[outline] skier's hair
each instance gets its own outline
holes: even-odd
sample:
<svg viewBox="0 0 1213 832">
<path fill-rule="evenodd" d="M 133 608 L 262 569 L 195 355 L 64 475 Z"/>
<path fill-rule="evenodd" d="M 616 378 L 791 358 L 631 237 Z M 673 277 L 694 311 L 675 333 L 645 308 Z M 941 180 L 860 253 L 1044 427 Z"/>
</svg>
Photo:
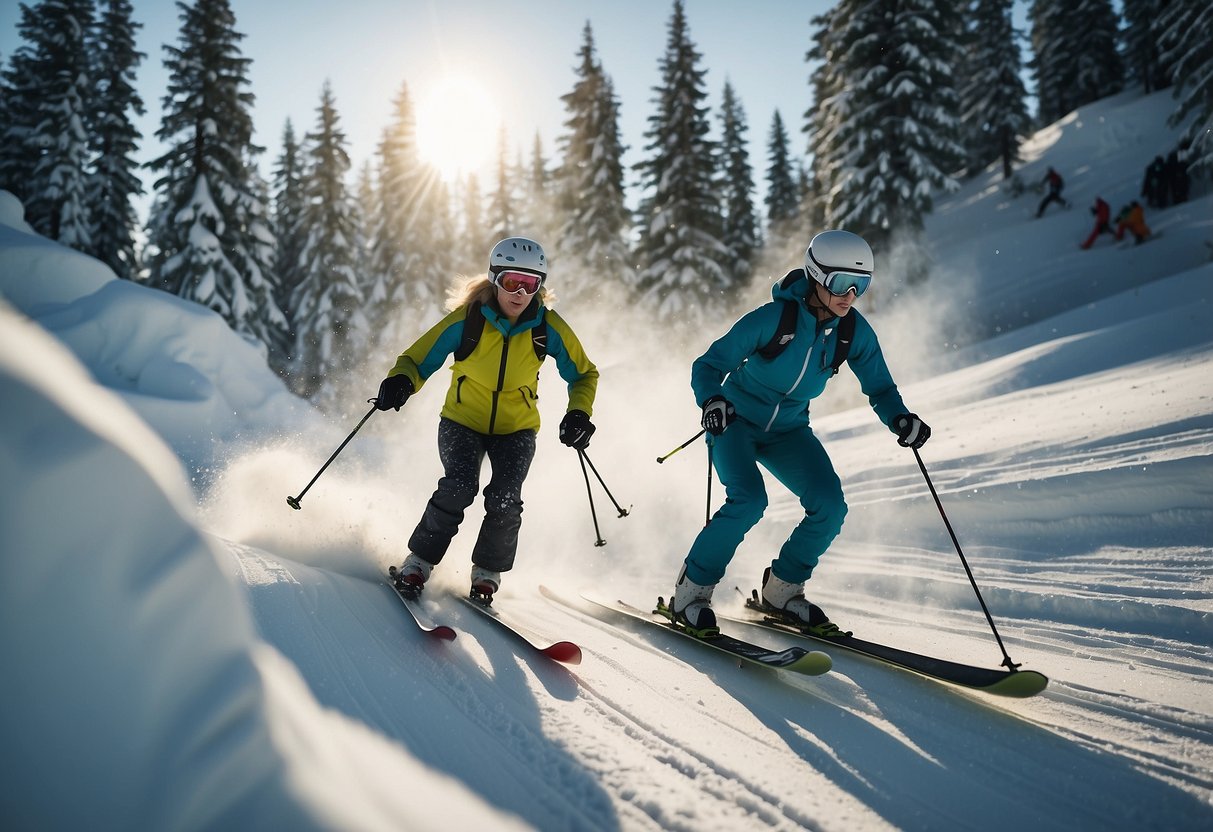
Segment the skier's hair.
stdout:
<svg viewBox="0 0 1213 832">
<path fill-rule="evenodd" d="M 447 311 L 452 311 L 475 302 L 482 304 L 487 304 L 496 298 L 496 286 L 492 284 L 486 275 L 467 276 L 459 275 L 454 278 L 448 290 L 446 303 L 445 307 Z M 539 297 L 545 306 L 551 307 L 555 299 L 554 294 L 545 286 L 539 290 Z"/>
</svg>

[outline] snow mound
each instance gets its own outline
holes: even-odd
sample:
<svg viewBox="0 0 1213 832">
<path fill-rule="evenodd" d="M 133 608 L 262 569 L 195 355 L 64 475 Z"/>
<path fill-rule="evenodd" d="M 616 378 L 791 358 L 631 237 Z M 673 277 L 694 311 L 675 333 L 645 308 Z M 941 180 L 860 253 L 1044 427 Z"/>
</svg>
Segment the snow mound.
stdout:
<svg viewBox="0 0 1213 832">
<path fill-rule="evenodd" d="M 305 829 L 390 829 L 400 821 L 401 805 L 381 797 L 403 782 L 460 817 L 456 825 L 498 829 L 511 823 L 464 788 L 425 767 L 367 728 L 319 707 L 293 666 L 257 639 L 246 600 L 221 570 L 215 545 L 194 525 L 191 493 L 170 450 L 113 395 L 92 383 L 80 365 L 45 333 L 0 304 L 0 523 L 5 535 L 5 579 L 0 584 L 0 664 L 5 670 L 5 707 L 0 712 L 0 744 L 5 750 L 5 775 L 0 780 L 0 812 L 14 828 L 111 829 L 259 828 Z M 431 812 L 405 823 L 410 828 L 438 828 Z M 55 522 L 47 523 L 47 506 L 58 506 Z"/>
<path fill-rule="evenodd" d="M 24 219 L 24 208 L 20 200 L 7 190 L 0 189 L 0 226 L 12 228 L 30 234 L 34 233 L 32 229 Z"/>
<path fill-rule="evenodd" d="M 100 261 L 14 226 L 11 221 L 22 212 L 21 204 L 6 191 L 2 209 L 6 225 L 0 225 L 0 296 L 62 340 L 100 383 L 119 392 L 193 470 L 206 469 L 243 436 L 301 432 L 315 413 L 309 405 L 291 394 L 266 364 L 263 352 L 230 329 L 220 316 L 202 306 L 149 287 L 119 279 Z"/>
<path fill-rule="evenodd" d="M 8 191 L 0 191 L 0 296 L 30 317 L 37 317 L 41 312 L 60 304 L 65 304 L 96 291 L 106 283 L 117 279 L 111 270 L 99 261 L 36 234 L 23 219 L 24 209 L 19 200 Z"/>
</svg>

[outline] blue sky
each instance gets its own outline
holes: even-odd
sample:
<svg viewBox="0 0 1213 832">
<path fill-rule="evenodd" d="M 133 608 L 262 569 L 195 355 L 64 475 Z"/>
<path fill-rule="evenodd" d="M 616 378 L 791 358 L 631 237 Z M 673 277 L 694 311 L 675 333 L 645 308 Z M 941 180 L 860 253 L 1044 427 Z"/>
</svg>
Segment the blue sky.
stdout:
<svg viewBox="0 0 1213 832">
<path fill-rule="evenodd" d="M 588 2 L 460 0 L 231 0 L 245 56 L 252 59 L 251 81 L 257 142 L 266 147 L 261 166 L 267 174 L 279 149 L 284 120 L 290 117 L 299 133 L 312 128 L 323 82 L 331 80 L 355 165 L 370 156 L 391 114 L 391 101 L 405 80 L 418 103 L 447 76 L 464 75 L 482 87 L 490 106 L 465 106 L 464 117 L 483 124 L 484 133 L 495 145 L 499 123 L 505 122 L 511 142 L 529 152 L 537 130 L 551 158 L 566 115 L 560 97 L 572 89 L 577 52 L 586 20 L 592 25 L 600 59 L 616 84 L 629 165 L 642 158 L 645 132 L 673 3 L 656 0 L 592 0 Z M 793 138 L 795 152 L 803 152 L 802 115 L 811 103 L 805 54 L 812 41 L 811 17 L 830 6 L 829 0 L 755 0 L 746 4 L 724 0 L 688 0 L 686 7 L 691 36 L 703 55 L 714 125 L 724 79 L 730 79 L 747 113 L 755 178 L 762 179 L 769 126 L 778 107 Z M 141 159 L 153 158 L 166 83 L 162 44 L 177 42 L 179 25 L 177 4 L 134 0 L 135 19 L 143 24 L 137 45 L 148 56 L 139 70 L 138 84 L 149 113 L 139 124 L 145 138 Z M 7 57 L 19 43 L 17 3 L 0 3 L 0 54 Z"/>
</svg>

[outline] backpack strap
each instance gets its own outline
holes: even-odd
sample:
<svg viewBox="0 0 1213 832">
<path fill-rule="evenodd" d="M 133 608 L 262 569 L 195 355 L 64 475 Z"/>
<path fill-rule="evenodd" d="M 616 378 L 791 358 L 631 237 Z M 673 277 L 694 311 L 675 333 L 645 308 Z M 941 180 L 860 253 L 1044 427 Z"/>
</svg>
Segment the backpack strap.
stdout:
<svg viewBox="0 0 1213 832">
<path fill-rule="evenodd" d="M 798 316 L 798 302 L 782 300 L 783 306 L 775 334 L 769 342 L 758 350 L 758 355 L 767 360 L 772 360 L 782 353 L 795 336 L 796 321 Z"/>
<path fill-rule="evenodd" d="M 768 343 L 757 351 L 758 355 L 767 360 L 772 360 L 782 353 L 795 336 L 799 302 L 785 300 L 775 334 Z M 786 289 L 799 280 L 806 277 L 804 269 L 798 268 L 790 271 L 780 282 L 780 287 Z"/>
<path fill-rule="evenodd" d="M 852 310 L 848 310 L 847 314 L 841 319 L 837 327 L 837 340 L 834 357 L 831 363 L 832 374 L 837 374 L 842 364 L 847 360 L 853 339 L 856 326 L 856 316 Z"/>
<path fill-rule="evenodd" d="M 546 316 L 534 327 L 531 329 L 532 341 L 532 345 L 537 358 L 541 363 L 545 360 L 547 353 L 548 328 Z"/>
<path fill-rule="evenodd" d="M 485 323 L 485 318 L 481 310 L 481 303 L 473 301 L 469 306 L 463 325 L 463 330 L 459 346 L 454 353 L 454 360 L 460 361 L 469 357 L 479 343 Z M 532 345 L 538 359 L 542 362 L 546 358 L 548 333 L 546 318 L 531 329 Z"/>
<path fill-rule="evenodd" d="M 464 320 L 461 341 L 454 354 L 454 360 L 459 361 L 466 359 L 475 349 L 482 335 L 485 319 L 479 302 L 474 301 L 470 303 Z"/>
</svg>

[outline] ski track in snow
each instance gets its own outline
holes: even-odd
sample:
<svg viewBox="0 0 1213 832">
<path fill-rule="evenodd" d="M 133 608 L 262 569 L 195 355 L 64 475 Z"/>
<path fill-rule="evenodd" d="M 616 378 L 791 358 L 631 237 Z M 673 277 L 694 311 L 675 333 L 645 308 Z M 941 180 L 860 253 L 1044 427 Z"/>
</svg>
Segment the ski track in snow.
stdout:
<svg viewBox="0 0 1213 832">
<path fill-rule="evenodd" d="M 1197 828 L 1209 807 L 1196 796 L 1213 790 L 1213 722 L 1208 713 L 1208 647 L 1073 626 L 1065 615 L 1004 624 L 1003 636 L 1014 658 L 1051 675 L 1050 689 L 1031 700 L 1006 700 L 965 692 L 837 652 L 834 672 L 811 679 L 746 667 L 674 635 L 602 615 L 562 591 L 560 604 L 528 594 L 499 598 L 529 629 L 582 645 L 584 664 L 570 669 L 532 654 L 436 586 L 426 604 L 432 614 L 459 630 L 457 642 L 441 643 L 415 630 L 386 586 L 281 559 L 251 547 L 227 542 L 263 636 L 297 665 L 320 701 L 386 735 L 435 768 L 466 780 L 469 787 L 538 828 L 697 830 L 707 828 L 831 829 L 973 827 L 1017 829 L 1027 805 L 1043 829 L 1073 829 L 1076 822 L 1119 828 Z M 865 634 L 914 649 L 995 666 L 998 654 L 976 634 L 981 623 L 959 604 L 930 612 L 929 634 L 913 629 L 924 613 L 921 598 L 890 598 L 863 621 Z M 947 584 L 958 600 L 969 587 L 956 583 L 954 556 L 904 547 L 887 551 L 852 547 L 834 556 L 847 566 L 831 583 L 912 576 L 916 585 Z M 1022 563 L 982 559 L 983 576 L 991 587 L 1025 580 Z M 831 591 L 822 596 L 838 620 L 859 619 L 865 593 Z M 1069 559 L 1090 567 L 1074 580 L 1114 584 L 1124 565 L 1088 556 Z M 739 635 L 779 648 L 801 643 L 796 638 L 738 625 Z M 1143 695 L 1117 687 L 1126 672 L 1147 678 Z M 1158 685 L 1177 688 L 1174 703 L 1150 697 Z M 443 741 L 448 736 L 481 738 L 473 746 Z M 1068 676 L 1101 681 L 1100 686 L 1067 682 Z M 1057 577 L 1039 583 L 1055 592 Z"/>
</svg>

